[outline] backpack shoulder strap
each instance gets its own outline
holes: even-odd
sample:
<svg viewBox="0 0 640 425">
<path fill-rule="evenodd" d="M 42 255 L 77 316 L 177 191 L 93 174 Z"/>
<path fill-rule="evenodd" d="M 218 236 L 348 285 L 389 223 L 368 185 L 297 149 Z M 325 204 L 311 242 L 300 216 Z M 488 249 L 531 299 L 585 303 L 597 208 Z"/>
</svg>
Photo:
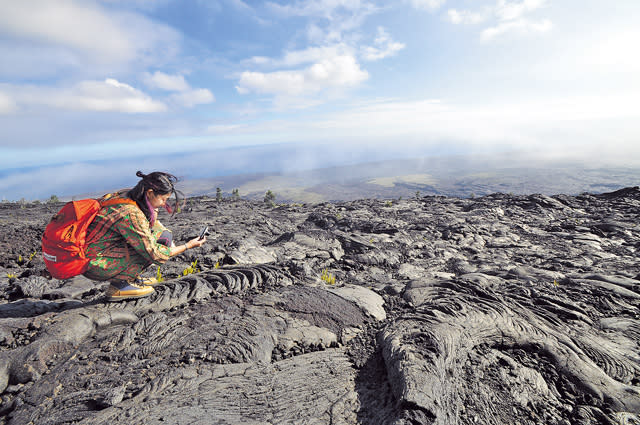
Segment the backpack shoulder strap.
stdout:
<svg viewBox="0 0 640 425">
<path fill-rule="evenodd" d="M 110 206 L 120 204 L 126 204 L 137 205 L 137 203 L 131 199 L 127 198 L 113 197 L 115 198 L 111 198 L 104 200 L 99 200 L 100 204 L 101 207 Z"/>
</svg>

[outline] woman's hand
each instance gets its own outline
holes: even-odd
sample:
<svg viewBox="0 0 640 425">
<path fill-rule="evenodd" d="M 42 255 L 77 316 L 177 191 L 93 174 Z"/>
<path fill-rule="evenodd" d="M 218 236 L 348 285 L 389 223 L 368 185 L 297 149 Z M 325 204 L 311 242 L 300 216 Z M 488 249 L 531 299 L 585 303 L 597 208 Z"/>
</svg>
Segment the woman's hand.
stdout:
<svg viewBox="0 0 640 425">
<path fill-rule="evenodd" d="M 206 241 L 206 236 L 202 238 L 195 238 L 187 242 L 185 245 L 188 249 L 190 249 L 202 246 Z"/>
<path fill-rule="evenodd" d="M 172 246 L 170 256 L 172 257 L 184 253 L 186 250 L 202 246 L 206 241 L 206 236 L 201 239 L 198 237 L 191 240 L 184 244 L 177 246 Z"/>
</svg>

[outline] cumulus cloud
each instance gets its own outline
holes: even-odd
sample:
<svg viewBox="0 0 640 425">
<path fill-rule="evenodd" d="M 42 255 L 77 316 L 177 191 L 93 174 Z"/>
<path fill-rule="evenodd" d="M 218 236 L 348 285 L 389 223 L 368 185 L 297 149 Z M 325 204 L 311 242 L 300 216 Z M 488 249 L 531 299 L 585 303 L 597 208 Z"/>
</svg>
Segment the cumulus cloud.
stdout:
<svg viewBox="0 0 640 425">
<path fill-rule="evenodd" d="M 529 34 L 544 33 L 552 29 L 552 22 L 548 19 L 531 19 L 528 15 L 533 12 L 544 7 L 548 0 L 524 0 L 517 2 L 506 0 L 498 0 L 497 4 L 492 8 L 485 8 L 479 11 L 451 9 L 447 11 L 446 19 L 453 24 L 475 24 L 482 23 L 492 18 L 494 24 L 481 31 L 481 40 L 488 41 L 507 33 Z"/>
<path fill-rule="evenodd" d="M 352 55 L 351 49 L 346 44 L 336 44 L 332 45 L 316 47 L 311 47 L 301 50 L 287 51 L 281 61 L 273 61 L 273 65 L 290 67 L 305 64 L 323 61 L 327 58 Z"/>
<path fill-rule="evenodd" d="M 109 78 L 103 81 L 84 81 L 78 84 L 69 92 L 65 93 L 61 93 L 59 97 L 52 99 L 56 107 L 83 110 L 116 112 L 137 113 L 162 112 L 166 110 L 166 106 L 162 103 L 154 100 L 149 96 L 131 86 Z"/>
<path fill-rule="evenodd" d="M 279 71 L 268 73 L 246 71 L 241 74 L 240 79 L 236 88 L 240 94 L 246 94 L 252 92 L 291 96 L 299 96 L 318 92 L 328 88 L 343 88 L 356 85 L 368 78 L 368 73 L 361 68 L 353 56 L 345 55 L 341 55 L 327 58 L 302 70 Z"/>
<path fill-rule="evenodd" d="M 153 88 L 157 88 L 168 91 L 185 91 L 191 89 L 185 80 L 183 75 L 171 75 L 158 71 L 152 74 L 146 72 L 143 78 L 146 85 Z"/>
<path fill-rule="evenodd" d="M 25 48 L 30 50 L 55 49 L 62 49 L 70 55 L 76 57 L 76 65 L 88 63 L 107 65 L 125 64 L 135 60 L 147 60 L 152 53 L 161 50 L 164 58 L 176 49 L 175 45 L 180 38 L 177 32 L 169 27 L 152 21 L 138 13 L 116 11 L 104 8 L 97 3 L 87 1 L 69 0 L 52 1 L 48 0 L 32 0 L 28 1 L 1 1 L 0 33 L 12 38 L 16 42 L 22 42 Z M 40 71 L 44 74 L 51 71 L 50 67 L 41 67 Z"/>
<path fill-rule="evenodd" d="M 552 24 L 549 19 L 545 19 L 538 21 L 532 21 L 524 19 L 519 19 L 517 20 L 503 22 L 495 26 L 484 29 L 481 33 L 481 39 L 484 41 L 488 41 L 508 32 L 516 32 L 521 34 L 534 33 L 544 33 L 550 31 L 552 28 Z"/>
<path fill-rule="evenodd" d="M 26 87 L 13 87 L 14 97 L 18 104 L 29 106 L 46 106 L 63 109 L 83 111 L 138 113 L 146 113 L 161 112 L 167 109 L 164 103 L 154 100 L 149 96 L 137 89 L 127 84 L 109 78 L 102 81 L 89 80 L 80 82 L 69 88 L 46 88 L 30 86 Z"/>
<path fill-rule="evenodd" d="M 316 44 L 330 44 L 343 42 L 351 32 L 361 27 L 366 17 L 380 10 L 374 3 L 366 0 L 321 0 L 315 1 L 297 0 L 286 5 L 282 5 L 271 2 L 267 4 L 275 13 L 284 17 L 308 17 L 310 21 L 307 27 L 307 36 L 310 42 Z"/>
<path fill-rule="evenodd" d="M 234 131 L 239 129 L 246 128 L 246 125 L 240 124 L 231 124 L 227 125 L 221 124 L 214 124 L 207 127 L 207 133 L 214 134 L 219 134 L 230 133 Z"/>
<path fill-rule="evenodd" d="M 405 48 L 405 44 L 393 41 L 389 35 L 383 27 L 378 27 L 378 34 L 374 41 L 374 46 L 367 46 L 363 48 L 363 57 L 365 60 L 374 61 L 395 55 L 399 51 Z"/>
<path fill-rule="evenodd" d="M 362 69 L 358 59 L 372 61 L 392 56 L 405 47 L 403 43 L 394 41 L 384 28 L 380 27 L 372 45 L 364 46 L 360 43 L 363 37 L 360 31 L 366 17 L 381 10 L 374 2 L 366 0 L 321 0 L 312 2 L 297 0 L 285 4 L 267 3 L 275 13 L 285 17 L 300 17 L 309 18 L 306 30 L 309 47 L 302 49 L 292 49 L 284 52 L 282 58 L 270 58 L 263 56 L 254 56 L 247 63 L 262 70 L 247 70 L 240 75 L 236 88 L 239 94 L 258 93 L 276 95 L 275 103 L 279 106 L 296 107 L 305 107 L 322 102 L 320 97 L 313 98 L 309 95 L 323 93 L 332 95 L 340 95 L 342 89 L 355 86 L 369 78 L 368 71 Z M 273 72 L 264 72 L 268 68 Z"/>
<path fill-rule="evenodd" d="M 448 9 L 447 14 L 447 18 L 451 23 L 456 24 L 476 24 L 484 22 L 487 18 L 487 13 L 481 12 L 474 12 L 467 10 Z"/>
<path fill-rule="evenodd" d="M 322 17 L 329 22 L 325 29 L 317 23 L 312 23 L 307 27 L 309 39 L 314 39 L 312 45 L 304 49 L 286 50 L 281 58 L 270 58 L 263 56 L 254 56 L 245 63 L 263 68 L 280 69 L 270 72 L 248 70 L 241 73 L 236 88 L 239 94 L 258 93 L 276 95 L 276 104 L 299 107 L 320 103 L 320 98 L 293 99 L 331 90 L 331 94 L 337 94 L 339 89 L 355 86 L 369 78 L 369 73 L 361 67 L 356 58 L 369 61 L 378 60 L 395 55 L 399 51 L 405 48 L 405 44 L 393 40 L 384 27 L 379 27 L 372 46 L 360 46 L 361 34 L 352 29 L 360 27 L 365 16 L 377 10 L 375 6 L 367 1 L 355 0 L 322 0 L 318 2 L 303 2 L 299 1 L 286 5 L 271 4 L 272 8 L 287 16 Z"/>
<path fill-rule="evenodd" d="M 506 0 L 499 0 L 496 9 L 496 14 L 498 18 L 504 21 L 516 20 L 522 18 L 527 13 L 540 8 L 546 4 L 546 0 L 524 0 L 521 2 L 510 2 Z"/>
<path fill-rule="evenodd" d="M 329 18 L 334 18 L 339 11 L 356 12 L 371 12 L 377 9 L 375 5 L 365 0 L 320 0 L 311 2 L 307 1 L 298 0 L 286 5 L 282 5 L 271 2 L 268 3 L 270 7 L 278 13 L 285 16 L 305 16 L 309 17 L 322 16 Z M 431 0 L 435 2 L 440 0 Z"/>
<path fill-rule="evenodd" d="M 172 103 L 187 107 L 193 107 L 199 104 L 207 104 L 213 102 L 215 99 L 214 95 L 207 89 L 202 88 L 196 89 L 192 89 L 185 79 L 183 75 L 171 75 L 158 71 L 152 74 L 146 73 L 143 78 L 146 84 L 151 87 L 161 89 L 167 91 L 177 92 L 169 97 Z"/>
<path fill-rule="evenodd" d="M 214 95 L 207 89 L 193 89 L 174 94 L 170 97 L 174 102 L 178 103 L 183 106 L 187 107 L 191 107 L 195 106 L 199 104 L 207 104 L 213 102 L 215 99 Z"/>
<path fill-rule="evenodd" d="M 447 0 L 408 0 L 412 7 L 417 8 L 415 9 L 433 10 L 437 9 L 444 4 Z"/>
</svg>

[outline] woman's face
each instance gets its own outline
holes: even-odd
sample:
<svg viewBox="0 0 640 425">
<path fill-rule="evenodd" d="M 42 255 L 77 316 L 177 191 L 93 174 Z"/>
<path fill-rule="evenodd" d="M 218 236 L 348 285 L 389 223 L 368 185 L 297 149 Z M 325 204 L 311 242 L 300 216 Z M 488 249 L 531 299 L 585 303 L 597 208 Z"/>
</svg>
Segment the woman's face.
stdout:
<svg viewBox="0 0 640 425">
<path fill-rule="evenodd" d="M 151 206 L 155 209 L 165 205 L 167 201 L 171 196 L 171 193 L 163 194 L 156 194 L 152 189 L 148 189 L 147 193 L 147 197 Z"/>
</svg>

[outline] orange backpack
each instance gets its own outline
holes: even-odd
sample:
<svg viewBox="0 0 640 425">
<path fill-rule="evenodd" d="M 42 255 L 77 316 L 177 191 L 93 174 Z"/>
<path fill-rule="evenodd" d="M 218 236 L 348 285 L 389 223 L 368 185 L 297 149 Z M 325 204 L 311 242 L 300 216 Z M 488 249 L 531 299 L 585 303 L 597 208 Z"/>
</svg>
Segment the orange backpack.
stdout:
<svg viewBox="0 0 640 425">
<path fill-rule="evenodd" d="M 101 201 L 94 199 L 87 199 L 69 202 L 54 216 L 46 227 L 42 239 L 42 251 L 45 264 L 48 270 L 55 279 L 67 279 L 85 272 L 90 260 L 85 255 L 87 228 L 94 219 L 101 207 L 124 203 L 137 204 L 132 200 L 120 197 Z"/>
</svg>

